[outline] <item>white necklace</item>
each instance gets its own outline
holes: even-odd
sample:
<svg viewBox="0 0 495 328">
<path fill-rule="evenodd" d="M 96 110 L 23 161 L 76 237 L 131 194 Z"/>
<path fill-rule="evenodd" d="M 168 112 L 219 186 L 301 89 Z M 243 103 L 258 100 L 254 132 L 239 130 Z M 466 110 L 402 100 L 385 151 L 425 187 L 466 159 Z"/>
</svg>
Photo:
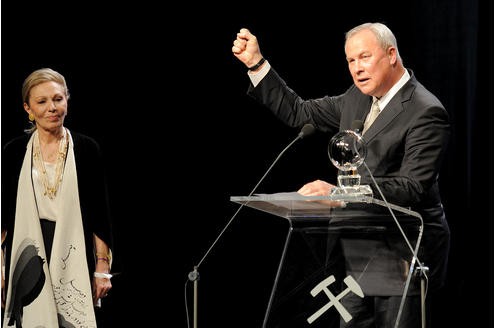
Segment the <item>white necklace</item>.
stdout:
<svg viewBox="0 0 495 328">
<path fill-rule="evenodd" d="M 55 177 L 53 181 L 53 185 L 50 184 L 49 179 L 44 162 L 42 155 L 41 150 L 38 131 L 35 131 L 36 135 L 34 139 L 33 148 L 33 159 L 36 169 L 40 172 L 39 176 L 44 188 L 44 195 L 52 199 L 56 198 L 56 194 L 63 178 L 63 173 L 65 165 L 65 160 L 67 152 L 69 138 L 67 137 L 67 133 L 64 128 L 62 138 L 59 142 L 58 153 L 57 151 L 55 170 Z"/>
</svg>

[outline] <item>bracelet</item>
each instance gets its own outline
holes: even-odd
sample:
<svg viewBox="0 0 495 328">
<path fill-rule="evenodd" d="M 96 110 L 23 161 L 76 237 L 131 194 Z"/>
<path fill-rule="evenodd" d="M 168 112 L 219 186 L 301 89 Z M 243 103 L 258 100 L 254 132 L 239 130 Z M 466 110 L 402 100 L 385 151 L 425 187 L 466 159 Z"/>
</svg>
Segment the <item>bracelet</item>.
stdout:
<svg viewBox="0 0 495 328">
<path fill-rule="evenodd" d="M 258 63 L 253 66 L 248 68 L 250 71 L 254 71 L 256 70 L 266 61 L 264 57 L 262 57 L 260 61 Z"/>
<path fill-rule="evenodd" d="M 104 273 L 98 272 L 94 272 L 94 277 L 98 278 L 102 278 L 111 279 L 113 275 L 111 274 Z"/>
<path fill-rule="evenodd" d="M 97 260 L 103 260 L 108 262 L 109 264 L 111 260 L 111 256 L 110 254 L 102 253 L 97 252 L 96 254 Z"/>
</svg>

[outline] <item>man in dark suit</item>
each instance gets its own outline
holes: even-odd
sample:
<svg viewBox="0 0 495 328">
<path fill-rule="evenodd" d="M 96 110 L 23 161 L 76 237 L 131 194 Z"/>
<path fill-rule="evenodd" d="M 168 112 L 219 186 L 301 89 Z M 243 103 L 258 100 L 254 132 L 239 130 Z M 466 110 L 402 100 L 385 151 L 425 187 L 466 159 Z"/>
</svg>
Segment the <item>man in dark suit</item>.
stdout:
<svg viewBox="0 0 495 328">
<path fill-rule="evenodd" d="M 233 43 L 232 53 L 247 66 L 251 83 L 248 90 L 249 95 L 268 108 L 281 120 L 291 127 L 300 127 L 309 122 L 318 130 L 328 133 L 351 129 L 354 120 L 361 120 L 368 129 L 364 131 L 363 138 L 367 146 L 366 163 L 380 190 L 375 186 L 368 171 L 362 166 L 358 169 L 361 176 L 361 183 L 370 185 L 375 195 L 380 195 L 380 191 L 388 202 L 409 208 L 421 214 L 424 222 L 424 233 L 418 258 L 429 267 L 428 279 L 430 292 L 444 285 L 449 247 L 450 234 L 439 193 L 438 174 L 447 148 L 450 131 L 449 116 L 441 102 L 416 79 L 411 69 L 404 68 L 395 37 L 388 27 L 380 23 L 365 23 L 346 32 L 345 51 L 349 70 L 354 83 L 346 92 L 340 95 L 304 100 L 290 89 L 262 55 L 256 36 L 247 29 L 241 29 Z M 356 316 L 344 327 L 393 327 L 401 296 L 387 297 L 367 297 L 348 301 Z M 418 297 L 410 296 L 406 301 L 400 327 L 421 327 L 420 303 Z M 301 187 L 298 192 L 307 196 L 329 195 L 334 185 L 323 180 L 316 180 Z M 380 112 L 372 123 L 369 118 L 373 101 L 378 103 Z"/>
</svg>

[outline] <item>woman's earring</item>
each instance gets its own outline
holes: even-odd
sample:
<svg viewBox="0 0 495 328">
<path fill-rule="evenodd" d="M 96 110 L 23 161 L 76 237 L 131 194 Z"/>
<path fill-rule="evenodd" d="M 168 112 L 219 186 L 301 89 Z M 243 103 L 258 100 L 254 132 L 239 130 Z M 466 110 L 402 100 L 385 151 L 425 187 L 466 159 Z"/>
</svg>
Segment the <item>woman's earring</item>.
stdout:
<svg viewBox="0 0 495 328">
<path fill-rule="evenodd" d="M 29 117 L 28 115 L 29 121 L 33 122 L 34 120 L 35 119 L 33 114 L 31 113 L 29 113 Z"/>
</svg>

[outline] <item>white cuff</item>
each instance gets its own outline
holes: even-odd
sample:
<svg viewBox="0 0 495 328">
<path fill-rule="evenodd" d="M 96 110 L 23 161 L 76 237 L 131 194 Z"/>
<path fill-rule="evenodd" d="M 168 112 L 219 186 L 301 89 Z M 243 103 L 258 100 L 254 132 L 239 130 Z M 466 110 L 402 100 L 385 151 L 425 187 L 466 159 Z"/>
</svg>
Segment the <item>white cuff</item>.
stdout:
<svg viewBox="0 0 495 328">
<path fill-rule="evenodd" d="M 94 272 L 94 277 L 99 278 L 104 278 L 111 279 L 113 275 L 111 274 L 96 272 Z"/>
</svg>

